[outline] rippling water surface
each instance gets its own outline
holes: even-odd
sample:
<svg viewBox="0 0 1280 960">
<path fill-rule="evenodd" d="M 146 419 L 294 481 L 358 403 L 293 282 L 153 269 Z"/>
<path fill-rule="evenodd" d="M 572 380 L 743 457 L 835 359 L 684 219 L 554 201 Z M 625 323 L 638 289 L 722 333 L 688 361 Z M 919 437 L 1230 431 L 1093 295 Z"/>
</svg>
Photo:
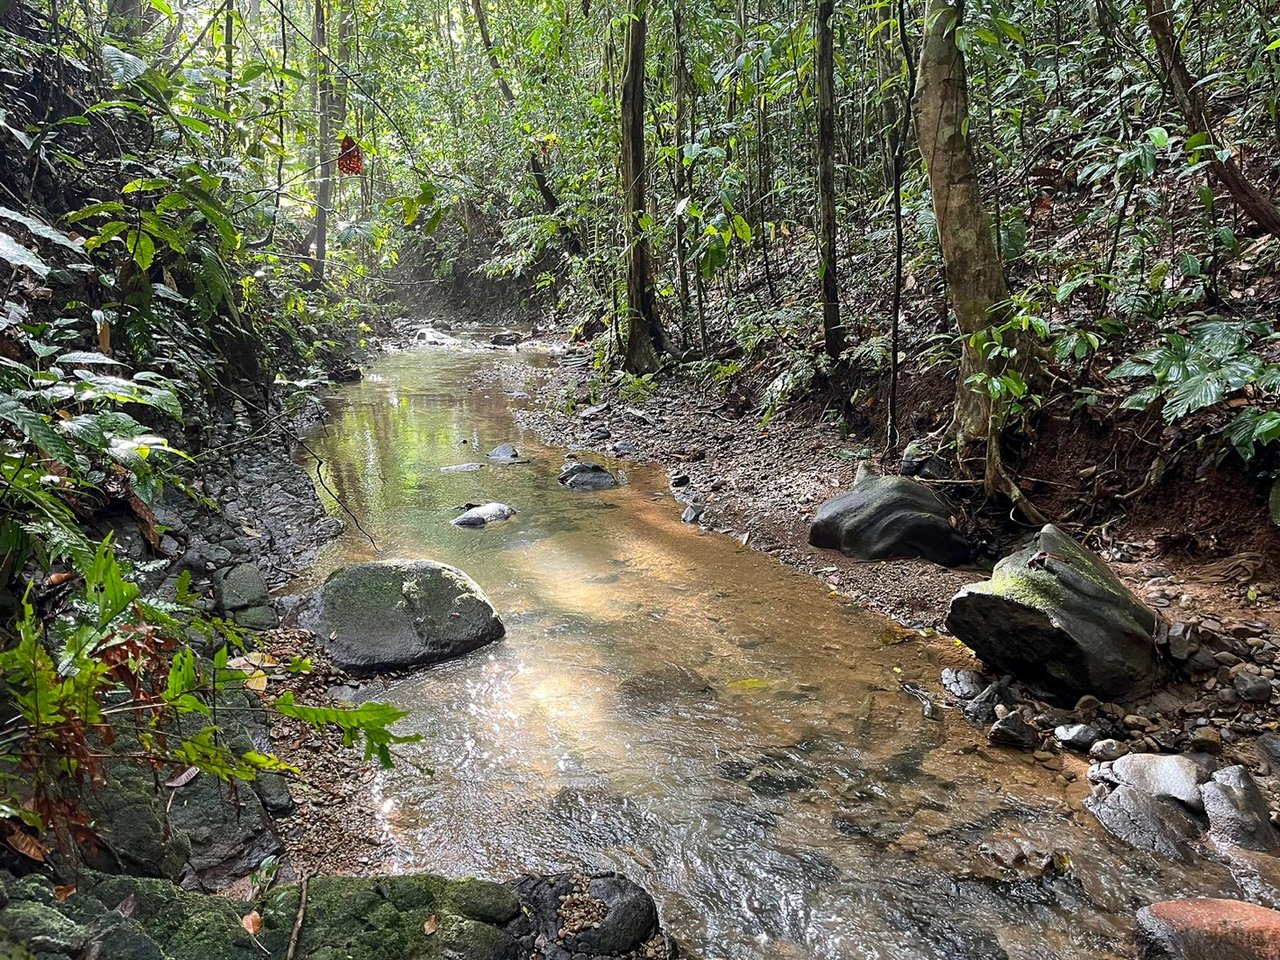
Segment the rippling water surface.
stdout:
<svg viewBox="0 0 1280 960">
<path fill-rule="evenodd" d="M 933 721 L 899 687 L 900 678 L 936 685 L 938 667 L 929 643 L 830 594 L 817 582 L 731 540 L 682 523 L 662 470 L 593 457 L 618 472 L 625 484 L 604 493 L 574 493 L 557 486 L 564 453 L 519 433 L 510 412 L 514 399 L 475 375 L 496 362 L 493 353 L 422 348 L 380 358 L 363 382 L 343 388 L 335 418 L 309 441 L 326 462 L 325 478 L 376 537 L 383 557 L 423 557 L 458 565 L 480 582 L 508 626 L 504 642 L 395 686 L 386 698 L 412 712 L 403 729 L 424 735 L 410 750 L 413 761 L 379 777 L 376 801 L 384 804 L 399 867 L 493 878 L 581 865 L 621 870 L 653 891 L 668 927 L 695 958 L 789 958 L 1093 958 L 1124 955 L 1134 907 L 1171 894 L 1230 890 L 1217 872 L 1181 871 L 1108 841 L 1078 807 L 1085 785 L 1066 786 L 1028 756 L 987 747 L 949 710 Z M 515 506 L 518 517 L 480 531 L 452 527 L 455 505 L 490 499 Z M 312 577 L 374 553 L 356 533 L 328 547 Z M 513 442 L 528 462 L 443 474 L 439 467 L 475 461 L 501 442 Z M 1042 879 L 1038 864 L 1055 855 L 1058 866 Z"/>
</svg>

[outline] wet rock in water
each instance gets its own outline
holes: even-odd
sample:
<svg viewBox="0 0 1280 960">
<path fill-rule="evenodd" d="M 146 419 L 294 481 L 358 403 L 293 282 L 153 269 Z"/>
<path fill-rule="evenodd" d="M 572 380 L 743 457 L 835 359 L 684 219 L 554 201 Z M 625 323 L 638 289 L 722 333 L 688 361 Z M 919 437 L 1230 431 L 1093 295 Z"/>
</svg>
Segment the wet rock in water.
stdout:
<svg viewBox="0 0 1280 960">
<path fill-rule="evenodd" d="M 923 484 L 901 477 L 868 476 L 858 481 L 850 491 L 827 501 L 821 505 L 810 528 L 809 541 L 815 547 L 838 550 L 847 555 L 863 561 L 908 558 L 923 558 L 944 566 L 959 566 L 972 560 L 972 546 L 951 524 L 951 510 Z"/>
<path fill-rule="evenodd" d="M 490 336 L 490 343 L 499 346 L 511 346 L 520 343 L 524 338 L 520 333 L 513 331 L 501 331 Z"/>
<path fill-rule="evenodd" d="M 1107 738 L 1095 742 L 1089 749 L 1089 757 L 1096 761 L 1105 762 L 1117 760 L 1128 753 L 1128 747 L 1117 739 Z"/>
<path fill-rule="evenodd" d="M 504 443 L 496 447 L 487 454 L 488 459 L 496 462 L 509 463 L 514 463 L 519 461 L 519 452 L 514 446 L 508 443 Z"/>
<path fill-rule="evenodd" d="M 504 626 L 479 586 L 463 572 L 447 565 L 428 561 L 385 561 L 354 564 L 336 570 L 302 608 L 301 625 L 316 632 L 337 665 L 350 671 L 374 671 L 380 668 L 407 668 L 455 658 L 503 637 Z"/>
<path fill-rule="evenodd" d="M 605 468 L 597 464 L 589 462 L 572 463 L 562 471 L 558 478 L 558 482 L 572 490 L 591 491 L 609 489 L 618 486 L 617 479 Z"/>
<path fill-rule="evenodd" d="M 749 774 L 745 783 L 753 792 L 766 797 L 780 797 L 793 792 L 812 787 L 815 782 L 813 778 L 802 772 L 785 768 L 780 762 L 777 766 L 762 764 Z"/>
<path fill-rule="evenodd" d="M 517 925 L 527 924 L 528 931 L 520 940 L 521 956 L 540 954 L 545 960 L 599 960 L 629 957 L 674 960 L 679 951 L 660 929 L 656 905 L 644 889 L 621 875 L 609 873 L 589 876 L 577 873 L 566 873 L 544 877 L 532 876 L 520 878 L 513 886 L 525 916 Z"/>
<path fill-rule="evenodd" d="M 415 333 L 414 342 L 420 344 L 438 346 L 455 346 L 460 345 L 462 341 L 435 328 L 427 327 L 419 330 Z"/>
<path fill-rule="evenodd" d="M 1137 754 L 1132 753 L 1113 761 L 1110 774 L 1116 782 L 1129 785 L 1142 792 L 1161 799 L 1176 800 L 1195 812 L 1204 812 L 1200 786 L 1211 778 L 1209 772 L 1189 757 L 1177 755 Z"/>
<path fill-rule="evenodd" d="M 944 668 L 941 673 L 941 681 L 947 692 L 957 699 L 963 701 L 970 701 L 977 697 L 989 686 L 982 674 L 972 670 L 951 668 Z"/>
<path fill-rule="evenodd" d="M 1154 641 L 1157 616 L 1132 594 L 1104 562 L 1053 525 L 1046 525 L 1026 547 L 998 562 L 989 581 L 966 586 L 953 598 L 946 620 L 947 629 L 977 653 L 985 663 L 1043 691 L 1048 698 L 1071 702 L 1084 693 L 1108 700 L 1126 700 L 1151 691 L 1163 676 Z"/>
<path fill-rule="evenodd" d="M 1121 784 L 1103 798 L 1092 797 L 1085 801 L 1086 807 L 1093 813 L 1108 832 L 1132 846 L 1181 861 L 1189 860 L 1187 845 L 1195 840 L 1202 831 L 1202 825 L 1181 805 L 1173 801 L 1159 799 L 1148 793 L 1127 784 Z"/>
<path fill-rule="evenodd" d="M 496 502 L 492 502 L 480 505 L 467 504 L 464 512 L 450 521 L 455 526 L 471 528 L 481 527 L 510 518 L 516 514 L 516 510 L 508 505 Z"/>
<path fill-rule="evenodd" d="M 1059 726 L 1054 731 L 1054 736 L 1063 747 L 1086 753 L 1100 739 L 1100 732 L 1090 724 L 1068 724 Z"/>
<path fill-rule="evenodd" d="M 1185 899 L 1155 903 L 1139 911 L 1136 918 L 1138 955 L 1141 960 L 1280 960 L 1280 912 L 1243 901 L 1220 899 Z"/>
<path fill-rule="evenodd" d="M 671 665 L 647 671 L 627 678 L 619 686 L 619 692 L 624 698 L 642 701 L 668 702 L 676 697 L 715 697 L 715 691 L 706 677 L 694 670 L 681 666 Z"/>
<path fill-rule="evenodd" d="M 1012 711 L 1002 718 L 996 720 L 987 733 L 988 740 L 995 744 L 1025 749 L 1034 749 L 1039 744 L 1039 732 L 1017 711 Z"/>
<path fill-rule="evenodd" d="M 478 471 L 484 469 L 485 464 L 479 463 L 466 463 L 456 465 L 444 466 L 440 468 L 440 473 L 471 472 Z"/>
<path fill-rule="evenodd" d="M 1209 818 L 1211 838 L 1221 843 L 1254 851 L 1272 852 L 1280 848 L 1280 836 L 1270 822 L 1270 811 L 1266 800 L 1248 770 L 1242 766 L 1232 766 L 1215 772 L 1210 780 L 1201 787 L 1203 805 Z"/>
</svg>

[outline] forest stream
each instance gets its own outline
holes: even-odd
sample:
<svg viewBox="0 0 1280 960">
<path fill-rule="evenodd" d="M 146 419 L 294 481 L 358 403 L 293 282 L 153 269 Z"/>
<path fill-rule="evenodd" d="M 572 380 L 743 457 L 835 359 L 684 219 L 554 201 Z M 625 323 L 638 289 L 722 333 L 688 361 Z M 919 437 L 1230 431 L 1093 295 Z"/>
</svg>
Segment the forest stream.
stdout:
<svg viewBox="0 0 1280 960">
<path fill-rule="evenodd" d="M 331 486 L 378 542 L 378 551 L 354 528 L 325 550 L 306 580 L 314 583 L 342 564 L 373 558 L 428 558 L 459 566 L 481 584 L 507 625 L 503 642 L 400 682 L 378 696 L 412 712 L 400 730 L 422 735 L 373 786 L 393 853 L 389 867 L 505 880 L 523 871 L 582 868 L 619 870 L 652 891 L 668 929 L 694 958 L 1095 958 L 1126 953 L 1135 906 L 1172 896 L 1231 894 L 1236 889 L 1224 872 L 1207 864 L 1183 867 L 1110 841 L 1080 804 L 1090 789 L 1027 755 L 990 746 L 939 698 L 927 707 L 901 684 L 936 685 L 938 660 L 929 643 L 734 539 L 683 523 L 663 470 L 574 451 L 615 471 L 622 486 L 602 493 L 573 492 L 556 483 L 566 455 L 518 432 L 511 407 L 531 401 L 480 375 L 501 362 L 552 363 L 550 354 L 420 346 L 384 356 L 334 398 L 331 421 L 308 437 Z M 513 505 L 516 517 L 478 530 L 450 525 L 459 505 L 492 500 Z M 489 463 L 484 454 L 508 441 L 521 452 L 518 464 Z M 481 470 L 443 473 L 441 467 L 482 461 Z"/>
</svg>

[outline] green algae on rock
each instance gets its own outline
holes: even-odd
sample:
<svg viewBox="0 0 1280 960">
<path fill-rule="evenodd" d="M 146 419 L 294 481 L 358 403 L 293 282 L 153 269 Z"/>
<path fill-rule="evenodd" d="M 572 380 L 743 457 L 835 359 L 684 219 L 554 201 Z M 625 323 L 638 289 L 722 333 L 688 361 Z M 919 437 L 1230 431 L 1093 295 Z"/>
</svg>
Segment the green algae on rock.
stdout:
<svg viewBox="0 0 1280 960">
<path fill-rule="evenodd" d="M 998 562 L 989 581 L 965 586 L 953 599 L 946 620 L 947 629 L 972 649 L 990 668 L 1011 674 L 1050 697 L 1065 701 L 1089 693 L 1108 700 L 1125 700 L 1150 692 L 1164 675 L 1154 639 L 1158 617 L 1131 593 L 1103 561 L 1053 525 L 1046 525 L 1027 546 Z"/>
</svg>

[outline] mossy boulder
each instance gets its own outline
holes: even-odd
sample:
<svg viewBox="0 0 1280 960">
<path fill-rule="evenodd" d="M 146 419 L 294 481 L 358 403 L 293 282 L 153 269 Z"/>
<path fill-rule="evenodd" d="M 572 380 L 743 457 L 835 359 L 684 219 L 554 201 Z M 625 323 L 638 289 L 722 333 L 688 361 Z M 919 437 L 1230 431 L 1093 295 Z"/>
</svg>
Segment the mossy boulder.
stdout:
<svg viewBox="0 0 1280 960">
<path fill-rule="evenodd" d="M 903 477 L 867 476 L 858 480 L 850 491 L 827 501 L 820 506 L 810 529 L 809 542 L 816 547 L 837 550 L 860 561 L 923 558 L 943 566 L 954 567 L 971 562 L 973 555 L 972 546 L 952 524 L 951 512 L 945 503 L 923 484 Z"/>
<path fill-rule="evenodd" d="M 505 628 L 479 586 L 463 572 L 447 565 L 429 561 L 388 561 L 353 564 L 335 571 L 311 599 L 302 613 L 302 623 L 316 632 L 336 663 L 347 670 L 363 672 L 419 666 L 456 658 L 503 637 Z"/>
<path fill-rule="evenodd" d="M 1024 548 L 996 563 L 991 579 L 964 587 L 952 600 L 946 622 L 947 629 L 968 646 L 993 670 L 1013 675 L 1047 697 L 1072 703 L 1081 695 L 1092 694 L 1104 700 L 1124 701 L 1150 692 L 1164 675 L 1154 639 L 1158 616 L 1127 589 L 1106 563 L 1053 525 L 1046 525 Z"/>
</svg>

